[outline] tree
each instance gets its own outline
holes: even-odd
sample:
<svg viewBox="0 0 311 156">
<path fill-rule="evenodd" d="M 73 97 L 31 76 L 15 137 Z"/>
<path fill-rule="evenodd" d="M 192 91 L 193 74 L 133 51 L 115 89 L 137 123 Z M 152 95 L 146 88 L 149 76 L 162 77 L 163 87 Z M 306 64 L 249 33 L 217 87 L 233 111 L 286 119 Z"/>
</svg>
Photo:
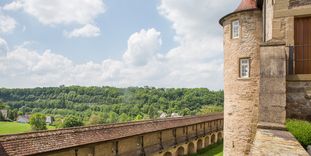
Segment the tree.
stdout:
<svg viewBox="0 0 311 156">
<path fill-rule="evenodd" d="M 125 122 L 129 121 L 129 118 L 127 114 L 123 113 L 119 116 L 119 122 Z"/>
<path fill-rule="evenodd" d="M 12 109 L 14 110 L 9 110 L 8 113 L 8 119 L 14 121 L 17 119 L 18 114 L 18 110 L 16 109 Z"/>
<path fill-rule="evenodd" d="M 150 106 L 148 112 L 149 117 L 152 119 L 156 118 L 158 114 L 156 108 L 154 106 Z"/>
<path fill-rule="evenodd" d="M 7 106 L 0 101 L 0 110 L 3 109 L 7 108 L 5 107 Z"/>
<path fill-rule="evenodd" d="M 110 113 L 109 111 L 108 117 L 109 115 L 108 120 L 109 123 L 114 123 L 118 121 L 118 114 L 114 113 L 116 112 L 111 111 Z"/>
<path fill-rule="evenodd" d="M 45 130 L 47 129 L 46 124 L 46 116 L 42 114 L 38 113 L 34 114 L 33 114 L 30 119 L 30 124 L 33 130 Z"/>
<path fill-rule="evenodd" d="M 206 105 L 204 106 L 203 106 L 197 114 L 201 115 L 206 114 L 212 113 L 215 112 L 223 112 L 224 109 L 223 106 L 213 105 Z"/>
<path fill-rule="evenodd" d="M 89 119 L 87 123 L 87 125 L 94 125 L 101 124 L 101 120 L 102 121 L 100 116 L 95 114 L 92 114 Z"/>
<path fill-rule="evenodd" d="M 0 112 L 0 121 L 4 121 L 5 119 L 1 111 Z"/>
<path fill-rule="evenodd" d="M 143 116 L 140 114 L 138 114 L 135 118 L 134 120 L 137 121 L 139 121 L 143 119 Z"/>
<path fill-rule="evenodd" d="M 66 117 L 63 122 L 63 126 L 61 127 L 65 128 L 74 127 L 83 126 L 83 123 L 78 117 L 71 115 L 67 117 Z"/>
</svg>

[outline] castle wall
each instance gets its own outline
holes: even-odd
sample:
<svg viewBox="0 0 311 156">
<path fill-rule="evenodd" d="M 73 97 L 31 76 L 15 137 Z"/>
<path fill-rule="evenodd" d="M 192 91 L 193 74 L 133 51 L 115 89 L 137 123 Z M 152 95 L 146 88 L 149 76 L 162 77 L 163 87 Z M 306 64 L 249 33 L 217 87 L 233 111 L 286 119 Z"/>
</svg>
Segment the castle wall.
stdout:
<svg viewBox="0 0 311 156">
<path fill-rule="evenodd" d="M 224 80 L 224 96 L 225 100 L 224 113 L 224 155 L 228 156 L 243 155 L 247 155 L 250 149 L 255 134 L 258 121 L 259 90 L 260 65 L 259 58 L 259 45 L 262 40 L 262 12 L 258 10 L 251 11 L 246 11 L 232 14 L 224 19 Z M 239 78 L 239 58 L 250 58 L 250 78 L 244 79 Z M 240 20 L 240 37 L 237 39 L 231 39 L 231 22 L 238 19 Z"/>
<path fill-rule="evenodd" d="M 222 120 L 224 120 L 220 118 L 215 121 L 214 120 L 208 121 L 202 121 L 201 123 L 186 125 L 179 127 L 167 129 L 162 130 L 144 134 L 140 134 L 134 135 L 130 137 L 113 140 L 108 141 L 84 145 L 79 146 L 61 150 L 52 151 L 47 153 L 41 154 L 47 156 L 116 156 L 114 155 L 123 156 L 134 156 L 143 154 L 142 151 L 147 156 L 164 156 L 168 152 L 172 153 L 175 156 L 179 147 L 184 147 L 184 154 L 187 154 L 190 143 L 194 145 L 194 148 L 192 152 L 197 153 L 197 147 L 204 148 L 212 144 L 222 140 L 223 129 Z M 196 135 L 196 127 L 198 128 L 198 132 L 204 131 L 204 127 L 203 124 L 208 125 L 213 123 L 213 127 L 205 127 L 209 133 L 201 134 Z M 189 132 L 187 137 L 186 129 L 188 128 Z M 209 141 L 213 138 L 213 142 Z M 216 122 L 220 124 L 215 125 Z M 176 136 L 174 134 L 176 130 Z M 159 137 L 162 136 L 162 139 Z M 188 140 L 185 139 L 188 137 Z M 207 140 L 208 142 L 204 142 Z M 143 149 L 141 148 L 143 145 Z"/>
<path fill-rule="evenodd" d="M 311 16 L 311 2 L 308 0 L 276 0 L 276 2 L 274 5 L 273 33 L 273 39 L 281 40 L 285 42 L 289 46 L 295 45 L 294 34 L 294 22 L 296 17 L 306 17 Z M 286 118 L 294 118 L 311 120 L 311 107 L 310 100 L 307 95 L 310 89 L 311 79 L 311 75 L 288 75 L 287 78 L 287 82 L 286 86 L 287 91 L 286 96 Z"/>
<path fill-rule="evenodd" d="M 311 14 L 311 4 L 309 0 L 275 0 L 275 4 L 272 4 L 273 9 L 272 34 L 272 38 L 276 40 L 280 40 L 284 41 L 287 45 L 294 45 L 294 18 L 297 17 L 301 17 L 310 16 Z M 268 16 L 272 13 L 271 12 L 267 12 Z"/>
</svg>

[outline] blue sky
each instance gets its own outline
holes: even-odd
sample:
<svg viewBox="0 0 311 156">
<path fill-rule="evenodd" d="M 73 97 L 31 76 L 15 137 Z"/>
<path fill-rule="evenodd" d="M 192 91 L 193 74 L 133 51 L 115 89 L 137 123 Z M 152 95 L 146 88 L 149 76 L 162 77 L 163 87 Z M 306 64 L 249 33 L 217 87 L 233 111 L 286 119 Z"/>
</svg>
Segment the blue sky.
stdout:
<svg viewBox="0 0 311 156">
<path fill-rule="evenodd" d="M 1 9 L 0 14 L 0 87 L 37 87 L 67 85 L 101 86 L 106 85 L 121 87 L 134 86 L 179 87 L 207 87 L 213 89 L 222 89 L 222 30 L 218 23 L 218 19 L 235 8 L 239 1 L 213 0 L 107 0 L 5 0 L 0 2 Z"/>
</svg>

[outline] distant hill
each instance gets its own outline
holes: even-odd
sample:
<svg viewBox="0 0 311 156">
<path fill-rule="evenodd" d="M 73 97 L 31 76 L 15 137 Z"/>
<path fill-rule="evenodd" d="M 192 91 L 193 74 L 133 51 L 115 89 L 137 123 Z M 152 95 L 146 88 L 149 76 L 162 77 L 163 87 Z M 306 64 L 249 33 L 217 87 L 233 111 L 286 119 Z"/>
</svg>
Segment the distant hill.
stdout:
<svg viewBox="0 0 311 156">
<path fill-rule="evenodd" d="M 192 89 L 184 88 L 167 88 L 141 87 L 118 88 L 112 87 L 90 87 L 72 86 L 66 87 L 63 86 L 59 87 L 40 88 L 26 89 L 12 89 L 0 88 L 0 101 L 8 105 L 11 111 L 18 111 L 19 114 L 24 114 L 39 113 L 65 116 L 70 114 L 79 116 L 84 119 L 89 117 L 93 114 L 106 114 L 107 118 L 113 113 L 117 117 L 123 116 L 126 120 L 134 120 L 137 116 L 141 116 L 143 118 L 155 118 L 159 116 L 159 112 L 163 112 L 170 114 L 174 112 L 183 115 L 196 114 L 203 105 L 223 105 L 223 91 L 211 91 L 205 88 L 196 88 Z"/>
</svg>

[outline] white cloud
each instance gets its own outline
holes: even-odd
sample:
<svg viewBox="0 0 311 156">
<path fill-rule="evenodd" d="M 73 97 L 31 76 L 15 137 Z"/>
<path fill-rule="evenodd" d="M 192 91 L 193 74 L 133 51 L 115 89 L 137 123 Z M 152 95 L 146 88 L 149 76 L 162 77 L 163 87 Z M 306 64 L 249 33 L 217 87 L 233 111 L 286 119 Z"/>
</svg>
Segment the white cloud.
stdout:
<svg viewBox="0 0 311 156">
<path fill-rule="evenodd" d="M 161 45 L 161 39 L 160 32 L 154 29 L 142 30 L 131 35 L 128 41 L 128 48 L 125 52 L 122 60 L 114 60 L 110 59 L 104 60 L 100 63 L 89 62 L 78 64 L 71 60 L 61 55 L 54 53 L 50 50 L 46 50 L 41 54 L 37 51 L 28 49 L 23 46 L 27 44 L 17 46 L 4 57 L 0 58 L 0 76 L 4 80 L 0 82 L 0 86 L 9 87 L 23 87 L 46 86 L 58 86 L 63 84 L 70 85 L 110 85 L 122 87 L 131 86 L 141 86 L 148 85 L 162 87 L 198 87 L 207 86 L 210 80 L 213 80 L 209 87 L 214 88 L 218 88 L 221 86 L 213 85 L 220 81 L 215 73 L 221 73 L 222 67 L 217 65 L 221 64 L 221 60 L 214 60 L 210 62 L 199 61 L 195 58 L 186 59 L 177 55 L 172 55 L 172 51 L 164 55 L 161 55 L 157 52 Z M 178 47 L 176 50 L 177 54 L 184 54 Z"/>
<path fill-rule="evenodd" d="M 17 0 L 15 1 L 14 1 L 8 4 L 4 5 L 3 10 L 10 10 L 15 11 L 21 9 L 23 6 L 23 4 L 21 0 Z"/>
<path fill-rule="evenodd" d="M 6 55 L 8 51 L 8 47 L 7 43 L 4 39 L 0 38 L 0 57 L 2 57 L 6 56 Z"/>
<path fill-rule="evenodd" d="M 126 52 L 124 53 L 123 58 L 126 63 L 136 65 L 138 66 L 145 65 L 151 60 L 154 59 L 155 55 L 158 51 L 162 43 L 162 41 L 160 37 L 160 32 L 159 32 L 154 29 L 144 30 L 144 29 L 139 32 L 135 33 L 131 35 L 128 41 L 128 47 Z"/>
<path fill-rule="evenodd" d="M 89 24 L 86 25 L 80 28 L 75 29 L 70 32 L 65 32 L 65 36 L 69 37 L 67 38 L 82 37 L 96 37 L 100 35 L 100 29 L 96 26 Z"/>
<path fill-rule="evenodd" d="M 0 33 L 2 33 L 11 32 L 14 28 L 15 30 L 16 25 L 16 21 L 12 18 L 8 16 L 4 15 L 1 15 L 0 13 Z"/>
<path fill-rule="evenodd" d="M 42 23 L 47 25 L 64 24 L 69 24 L 73 23 L 84 24 L 92 23 L 96 17 L 100 14 L 105 12 L 105 6 L 102 0 L 46 0 L 22 0 L 23 8 L 25 12 L 35 17 Z"/>
<path fill-rule="evenodd" d="M 83 27 L 75 29 L 68 33 L 65 33 L 66 36 L 70 38 L 75 37 L 94 37 L 100 35 L 100 29 L 89 23 L 95 23 L 95 18 L 99 15 L 105 12 L 106 8 L 103 0 L 16 0 L 3 6 L 3 10 L 11 10 L 15 11 L 18 10 L 22 10 L 28 14 L 36 18 L 41 24 L 52 26 L 61 24 L 62 25 L 76 24 L 77 25 L 83 25 Z M 23 27 L 23 31 L 25 30 Z"/>
<path fill-rule="evenodd" d="M 234 2 L 223 0 L 198 0 L 194 1 L 184 0 L 161 0 L 158 12 L 171 22 L 176 33 L 175 37 L 178 41 L 178 45 L 165 53 L 159 53 L 161 46 L 161 33 L 154 29 L 142 30 L 132 34 L 129 38 L 127 48 L 124 53 L 123 58 L 119 60 L 108 59 L 98 63 L 92 61 L 80 64 L 78 64 L 71 60 L 48 50 L 42 53 L 19 46 L 7 53 L 6 57 L 0 57 L 0 86 L 7 87 L 57 86 L 62 84 L 71 85 L 109 85 L 122 87 L 131 86 L 142 86 L 147 85 L 161 87 L 207 87 L 213 89 L 218 89 L 223 87 L 222 78 L 223 59 L 222 50 L 222 33 L 221 26 L 218 25 L 218 20 L 225 12 L 229 12 L 235 6 Z M 45 24 L 56 24 L 63 20 L 47 20 Z M 41 1 L 37 7 L 52 1 Z M 91 20 L 84 20 L 83 24 L 88 24 Z M 66 1 L 57 1 L 61 3 Z"/>
</svg>

